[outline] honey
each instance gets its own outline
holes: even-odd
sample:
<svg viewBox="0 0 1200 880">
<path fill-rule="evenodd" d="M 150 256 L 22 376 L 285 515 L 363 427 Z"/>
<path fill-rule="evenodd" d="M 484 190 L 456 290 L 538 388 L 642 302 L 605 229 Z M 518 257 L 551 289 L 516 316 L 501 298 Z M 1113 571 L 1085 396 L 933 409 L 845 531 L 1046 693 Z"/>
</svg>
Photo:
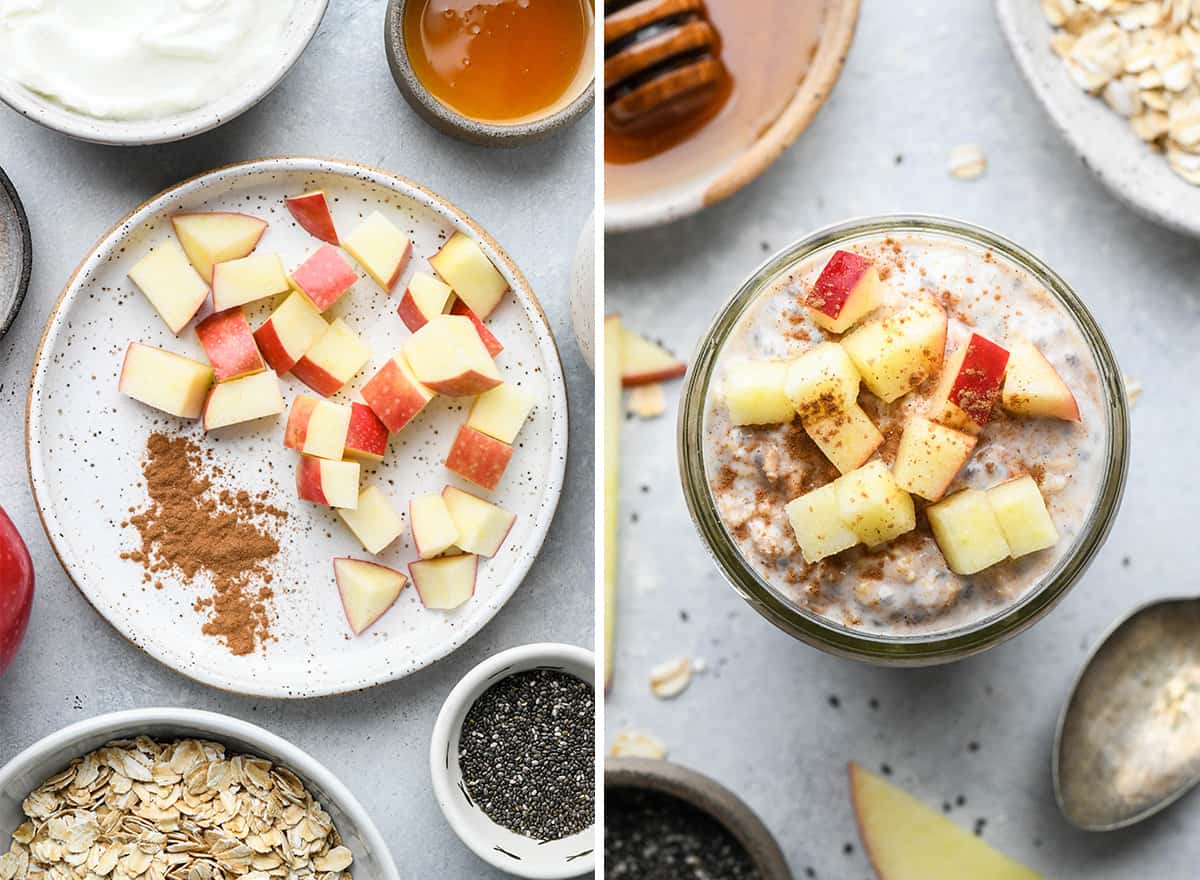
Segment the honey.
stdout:
<svg viewBox="0 0 1200 880">
<path fill-rule="evenodd" d="M 591 0 L 417 0 L 408 4 L 404 24 L 405 41 L 414 73 L 431 94 L 458 113 L 481 122 L 513 123 L 539 117 L 570 100 L 579 85 L 591 80 L 591 36 L 594 13 Z"/>
</svg>

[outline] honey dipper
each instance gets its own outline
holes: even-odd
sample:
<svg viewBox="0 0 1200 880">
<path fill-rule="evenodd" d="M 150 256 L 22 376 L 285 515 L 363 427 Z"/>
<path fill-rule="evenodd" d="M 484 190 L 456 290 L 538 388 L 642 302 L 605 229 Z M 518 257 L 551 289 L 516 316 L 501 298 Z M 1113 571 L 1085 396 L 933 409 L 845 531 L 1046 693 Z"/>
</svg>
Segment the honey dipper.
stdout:
<svg viewBox="0 0 1200 880">
<path fill-rule="evenodd" d="M 604 22 L 605 60 L 604 70 L 606 107 L 609 123 L 620 129 L 635 131 L 658 127 L 698 112 L 716 97 L 728 75 L 719 56 L 721 39 L 710 21 L 703 0 L 609 0 Z"/>
</svg>

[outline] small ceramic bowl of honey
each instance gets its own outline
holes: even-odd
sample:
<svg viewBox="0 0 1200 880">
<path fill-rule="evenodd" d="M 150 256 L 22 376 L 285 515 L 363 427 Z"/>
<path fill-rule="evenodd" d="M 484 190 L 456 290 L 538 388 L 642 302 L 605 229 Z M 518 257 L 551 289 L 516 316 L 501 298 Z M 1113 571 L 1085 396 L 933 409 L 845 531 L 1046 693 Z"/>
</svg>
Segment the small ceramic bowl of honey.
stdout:
<svg viewBox="0 0 1200 880">
<path fill-rule="evenodd" d="M 396 83 L 413 108 L 435 128 L 466 141 L 485 145 L 512 146 L 542 139 L 579 119 L 592 108 L 594 97 L 594 0 L 408 0 L 389 0 L 385 24 L 385 44 L 389 65 Z"/>
</svg>

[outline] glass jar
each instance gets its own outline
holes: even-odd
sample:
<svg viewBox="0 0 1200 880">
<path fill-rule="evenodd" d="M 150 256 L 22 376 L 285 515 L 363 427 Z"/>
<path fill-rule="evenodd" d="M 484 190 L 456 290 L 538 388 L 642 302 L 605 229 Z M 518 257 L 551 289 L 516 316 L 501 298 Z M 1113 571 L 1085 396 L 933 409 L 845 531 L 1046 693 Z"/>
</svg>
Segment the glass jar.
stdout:
<svg viewBox="0 0 1200 880">
<path fill-rule="evenodd" d="M 1053 608 L 1079 580 L 1105 540 L 1118 509 L 1126 478 L 1129 438 L 1128 411 L 1122 374 L 1098 324 L 1070 286 L 1045 263 L 1013 242 L 983 228 L 947 218 L 918 215 L 891 215 L 850 221 L 817 231 L 772 257 L 749 278 L 720 311 L 700 343 L 682 397 L 678 431 L 679 458 L 684 494 L 698 532 L 726 579 L 760 614 L 794 637 L 827 652 L 880 665 L 929 665 L 955 661 L 995 646 L 1027 628 Z M 731 334 L 759 295 L 785 284 L 791 272 L 821 252 L 851 246 L 857 241 L 891 235 L 916 235 L 924 239 L 949 241 L 1003 259 L 1044 287 L 1075 324 L 1096 362 L 1106 424 L 1099 487 L 1073 543 L 1055 565 L 1012 603 L 979 620 L 960 627 L 931 633 L 895 635 L 856 629 L 803 608 L 763 578 L 743 556 L 721 517 L 706 469 L 705 419 L 709 403 L 709 390 L 720 353 Z"/>
</svg>

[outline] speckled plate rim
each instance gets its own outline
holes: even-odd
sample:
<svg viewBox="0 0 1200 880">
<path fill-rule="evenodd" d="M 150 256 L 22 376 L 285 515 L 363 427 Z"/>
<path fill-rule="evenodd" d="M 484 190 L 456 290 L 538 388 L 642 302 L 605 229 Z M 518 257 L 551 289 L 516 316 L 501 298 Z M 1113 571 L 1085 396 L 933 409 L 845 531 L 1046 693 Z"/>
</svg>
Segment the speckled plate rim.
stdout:
<svg viewBox="0 0 1200 880">
<path fill-rule="evenodd" d="M 0 338 L 3 338 L 15 320 L 27 294 L 32 270 L 32 238 L 27 216 L 19 195 L 7 174 L 0 167 L 0 187 L 6 196 L 4 201 L 11 205 L 11 217 L 16 223 L 21 244 L 21 264 L 17 279 L 14 299 L 5 313 L 0 314 Z"/>
<path fill-rule="evenodd" d="M 482 630 L 516 592 L 541 550 L 561 498 L 568 448 L 569 403 L 562 363 L 549 321 L 524 275 L 495 239 L 456 205 L 403 176 L 371 166 L 335 159 L 290 156 L 259 159 L 223 166 L 185 180 L 154 195 L 116 223 L 97 242 L 73 272 L 51 310 L 36 351 L 29 382 L 26 412 L 26 456 L 28 473 L 38 515 L 51 547 L 68 577 L 92 607 L 132 645 L 187 678 L 225 692 L 247 696 L 286 699 L 308 699 L 357 692 L 406 677 L 450 655 Z M 79 291 L 77 282 L 106 259 L 105 253 L 118 246 L 127 231 L 139 225 L 171 199 L 206 187 L 216 181 L 271 171 L 342 174 L 363 179 L 416 201 L 476 239 L 509 280 L 514 295 L 530 303 L 542 324 L 537 340 L 550 374 L 547 379 L 560 392 L 550 398 L 561 403 L 552 414 L 552 438 L 563 452 L 551 458 L 546 494 L 548 499 L 535 521 L 528 552 L 492 594 L 476 626 L 407 664 L 350 686 L 292 691 L 269 687 L 245 689 L 200 667 L 179 668 L 148 646 L 139 645 L 120 619 L 114 620 L 104 613 L 85 586 L 89 579 L 82 561 L 65 554 L 55 538 L 59 519 L 44 505 L 40 485 L 45 479 L 40 459 L 34 457 L 32 438 L 39 423 L 38 391 L 50 364 L 45 356 L 48 346 L 63 328 L 60 316 Z"/>
</svg>

